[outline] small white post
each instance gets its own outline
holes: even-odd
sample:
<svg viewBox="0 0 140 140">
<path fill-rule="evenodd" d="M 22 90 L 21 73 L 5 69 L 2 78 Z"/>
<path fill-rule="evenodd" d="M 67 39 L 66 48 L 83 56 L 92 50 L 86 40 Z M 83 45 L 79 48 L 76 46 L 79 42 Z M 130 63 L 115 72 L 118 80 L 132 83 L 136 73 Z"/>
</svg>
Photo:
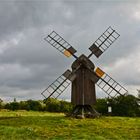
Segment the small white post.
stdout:
<svg viewBox="0 0 140 140">
<path fill-rule="evenodd" d="M 107 101 L 108 113 L 108 115 L 111 115 L 112 111 L 112 108 L 109 101 Z"/>
<path fill-rule="evenodd" d="M 108 106 L 108 113 L 112 113 L 112 107 L 110 106 Z"/>
</svg>

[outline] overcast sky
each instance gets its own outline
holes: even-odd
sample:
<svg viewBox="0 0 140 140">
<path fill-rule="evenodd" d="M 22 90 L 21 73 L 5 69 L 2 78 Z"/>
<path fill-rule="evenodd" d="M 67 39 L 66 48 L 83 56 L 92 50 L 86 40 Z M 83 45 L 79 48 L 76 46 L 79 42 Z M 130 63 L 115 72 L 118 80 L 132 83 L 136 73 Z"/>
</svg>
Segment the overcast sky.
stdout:
<svg viewBox="0 0 140 140">
<path fill-rule="evenodd" d="M 32 0 L 21 0 L 21 2 L 9 0 L 0 0 L 0 98 L 6 101 L 12 101 L 15 97 L 17 100 L 36 99 L 44 99 L 39 93 L 50 84 L 68 68 L 70 68 L 74 58 L 67 58 L 60 53 L 46 42 L 42 39 L 47 36 L 53 29 L 72 45 L 78 51 L 77 56 L 83 53 L 87 55 L 90 53 L 89 48 L 92 43 L 110 26 L 116 30 L 120 35 L 120 36 L 102 56 L 98 60 L 94 55 L 91 59 L 94 63 L 106 72 L 118 82 L 128 89 L 129 93 L 136 95 L 138 91 L 135 89 L 140 89 L 140 2 L 133 0 L 134 1 L 121 0 L 117 1 L 113 0 L 105 0 L 107 1 L 99 0 L 96 1 L 92 0 L 77 0 L 77 2 L 74 0 L 43 0 L 34 1 Z M 62 95 L 65 97 L 70 97 L 70 88 Z M 100 92 L 98 88 L 96 93 Z"/>
</svg>

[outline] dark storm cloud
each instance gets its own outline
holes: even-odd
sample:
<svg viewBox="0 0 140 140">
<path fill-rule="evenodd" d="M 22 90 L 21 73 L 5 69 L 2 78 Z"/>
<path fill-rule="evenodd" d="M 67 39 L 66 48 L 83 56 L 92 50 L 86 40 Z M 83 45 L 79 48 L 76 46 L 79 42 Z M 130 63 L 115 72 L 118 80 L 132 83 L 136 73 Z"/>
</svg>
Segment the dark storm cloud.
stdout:
<svg viewBox="0 0 140 140">
<path fill-rule="evenodd" d="M 123 83 L 127 86 L 135 86 L 139 87 L 140 66 L 138 62 L 140 60 L 138 51 L 140 51 L 140 43 L 139 39 L 140 29 L 140 3 L 136 1 L 132 2 L 122 1 L 118 2 L 108 1 L 107 2 L 101 1 L 100 2 L 96 1 L 57 1 L 53 1 L 4 1 L 0 1 L 0 19 L 1 17 L 0 27 L 0 96 L 5 99 L 16 97 L 20 99 L 35 98 L 42 98 L 39 93 L 40 92 L 66 70 L 74 59 L 73 58 L 67 59 L 61 54 L 42 39 L 53 30 L 55 30 L 78 50 L 78 56 L 82 53 L 89 54 L 88 48 L 101 34 L 110 24 L 122 35 L 120 37 L 98 60 L 94 57 L 91 58 L 96 64 L 105 70 L 115 78 Z M 64 97 L 65 98 L 69 97 L 68 92 Z M 133 69 L 131 66 L 133 62 Z M 132 68 L 133 73 L 130 72 Z"/>
<path fill-rule="evenodd" d="M 50 14 L 48 10 L 49 9 L 48 6 L 49 6 L 46 2 L 45 4 L 38 2 L 34 2 L 28 1 L 30 2 L 24 1 L 19 2 L 17 1 L 0 1 L 0 11 L 1 27 L 0 25 L 1 37 L 3 39 L 5 39 L 5 37 L 13 36 L 17 33 L 27 29 L 30 28 L 34 27 L 38 28 L 39 27 L 47 21 L 49 24 L 49 17 L 48 19 L 45 15 L 44 17 L 45 12 L 48 14 Z"/>
</svg>

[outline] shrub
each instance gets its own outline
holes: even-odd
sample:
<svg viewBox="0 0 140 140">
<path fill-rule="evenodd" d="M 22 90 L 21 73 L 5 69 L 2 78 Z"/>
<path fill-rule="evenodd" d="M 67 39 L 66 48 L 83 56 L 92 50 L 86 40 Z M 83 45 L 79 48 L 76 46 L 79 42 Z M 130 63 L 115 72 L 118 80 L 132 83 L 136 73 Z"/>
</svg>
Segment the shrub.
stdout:
<svg viewBox="0 0 140 140">
<path fill-rule="evenodd" d="M 25 109 L 29 110 L 38 111 L 42 111 L 42 107 L 39 101 L 29 100 L 27 102 L 27 108 Z"/>
<path fill-rule="evenodd" d="M 10 102 L 12 103 L 8 103 L 5 105 L 5 109 L 14 110 L 12 111 L 20 109 L 19 103 L 17 102 Z"/>
<path fill-rule="evenodd" d="M 96 103 L 94 107 L 98 112 L 104 115 L 106 115 L 108 110 L 107 102 L 106 99 L 97 99 Z"/>
<path fill-rule="evenodd" d="M 112 111 L 113 115 L 122 116 L 131 116 L 135 117 L 136 116 L 140 116 L 140 109 L 138 104 L 138 100 L 135 96 L 131 95 L 126 95 L 128 96 L 119 96 L 115 99 L 114 103 L 112 100 Z"/>
<path fill-rule="evenodd" d="M 60 106 L 61 104 L 59 103 L 61 102 L 56 99 L 51 98 L 47 100 L 46 103 L 46 110 L 50 112 L 60 112 L 61 111 Z"/>
</svg>

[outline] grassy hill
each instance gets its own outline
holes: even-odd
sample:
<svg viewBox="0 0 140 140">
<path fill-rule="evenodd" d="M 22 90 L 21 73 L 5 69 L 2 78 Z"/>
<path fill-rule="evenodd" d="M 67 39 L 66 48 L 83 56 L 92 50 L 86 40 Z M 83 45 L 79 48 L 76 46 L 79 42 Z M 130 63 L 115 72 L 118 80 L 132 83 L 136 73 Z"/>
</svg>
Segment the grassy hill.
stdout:
<svg viewBox="0 0 140 140">
<path fill-rule="evenodd" d="M 94 119 L 81 119 L 81 120 L 70 118 L 65 117 L 64 114 L 56 113 L 33 112 L 21 111 L 13 112 L 11 111 L 0 111 L 0 140 L 31 140 L 29 139 L 38 140 L 48 140 L 46 139 L 55 140 L 61 140 L 65 139 L 70 140 L 78 140 L 76 139 L 85 140 L 140 140 L 140 118 L 120 117 L 102 117 Z"/>
</svg>

